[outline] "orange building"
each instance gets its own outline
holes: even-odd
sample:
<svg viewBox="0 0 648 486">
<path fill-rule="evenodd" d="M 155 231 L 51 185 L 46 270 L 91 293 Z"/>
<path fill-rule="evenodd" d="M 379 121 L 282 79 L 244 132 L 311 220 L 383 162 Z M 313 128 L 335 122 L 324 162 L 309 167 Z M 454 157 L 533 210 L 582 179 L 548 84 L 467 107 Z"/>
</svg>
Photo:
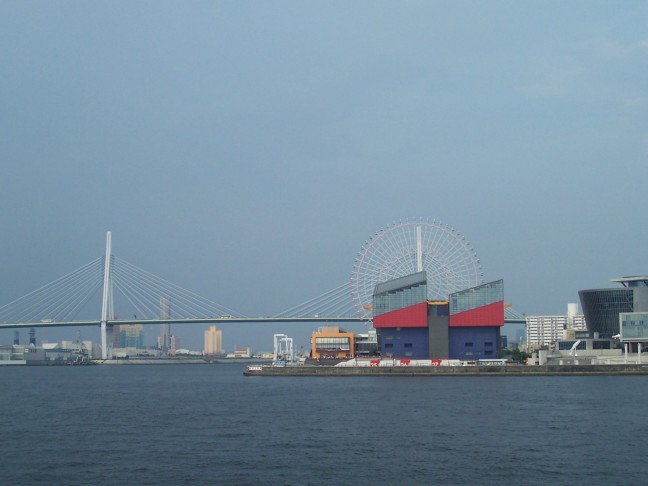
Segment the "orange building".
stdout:
<svg viewBox="0 0 648 486">
<path fill-rule="evenodd" d="M 323 358 L 336 358 L 341 359 L 354 357 L 355 337 L 354 333 L 348 332 L 337 326 L 319 328 L 317 332 L 312 334 L 311 341 L 311 357 L 316 359 Z"/>
</svg>

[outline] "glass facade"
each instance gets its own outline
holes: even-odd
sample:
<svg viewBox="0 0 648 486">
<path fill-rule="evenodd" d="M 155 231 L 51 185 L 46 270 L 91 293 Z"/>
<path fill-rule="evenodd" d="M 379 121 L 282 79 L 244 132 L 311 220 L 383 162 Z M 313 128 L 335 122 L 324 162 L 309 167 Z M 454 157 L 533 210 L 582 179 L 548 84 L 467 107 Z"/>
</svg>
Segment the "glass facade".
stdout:
<svg viewBox="0 0 648 486">
<path fill-rule="evenodd" d="M 451 294 L 449 300 L 449 309 L 450 315 L 456 314 L 481 307 L 505 300 L 504 299 L 503 280 L 497 280 Z"/>
<path fill-rule="evenodd" d="M 634 296 L 633 289 L 629 288 L 619 288 L 617 289 L 607 289 L 587 290 L 579 291 L 579 295 L 588 331 L 595 337 L 593 333 L 597 333 L 599 338 L 611 338 L 619 333 L 619 313 L 633 312 L 634 308 Z"/>
<path fill-rule="evenodd" d="M 571 350 L 574 345 L 577 341 L 575 340 L 560 340 L 562 341 L 557 341 L 558 343 L 558 349 L 560 350 L 567 351 Z M 575 348 L 577 350 L 585 350 L 587 349 L 587 345 L 586 341 L 582 340 L 581 341 Z"/>
<path fill-rule="evenodd" d="M 316 349 L 318 350 L 335 351 L 339 350 L 348 351 L 350 350 L 350 337 L 316 337 L 315 341 Z"/>
<path fill-rule="evenodd" d="M 373 297 L 373 312 L 374 316 L 401 309 L 427 301 L 427 281 L 425 272 L 421 272 L 380 284 L 376 285 Z"/>
<path fill-rule="evenodd" d="M 639 313 L 622 313 L 619 317 L 621 339 L 624 341 L 648 341 L 648 313 L 644 312 Z"/>
</svg>

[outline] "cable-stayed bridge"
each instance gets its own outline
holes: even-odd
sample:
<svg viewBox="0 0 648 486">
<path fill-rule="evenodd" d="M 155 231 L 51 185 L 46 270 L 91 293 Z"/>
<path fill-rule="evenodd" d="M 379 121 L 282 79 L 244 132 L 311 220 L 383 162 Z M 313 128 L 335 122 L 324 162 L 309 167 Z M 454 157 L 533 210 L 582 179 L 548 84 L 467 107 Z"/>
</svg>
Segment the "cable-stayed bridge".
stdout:
<svg viewBox="0 0 648 486">
<path fill-rule="evenodd" d="M 112 334 L 114 326 L 134 324 L 192 324 L 274 322 L 340 323 L 345 322 L 368 322 L 372 319 L 366 312 L 359 313 L 352 296 L 352 283 L 346 283 L 273 316 L 251 317 L 212 301 L 161 278 L 113 255 L 111 247 L 111 233 L 107 232 L 105 255 L 0 308 L 0 329 L 19 328 L 77 326 L 99 326 L 101 331 L 102 359 L 111 358 Z M 524 318 L 508 307 L 506 313 L 506 323 L 524 323 Z M 101 295 L 101 316 L 84 320 L 77 317 L 82 314 L 95 316 Z M 127 315 L 115 315 L 115 299 L 119 299 L 119 309 Z"/>
<path fill-rule="evenodd" d="M 111 233 L 107 232 L 105 255 L 0 308 L 0 328 L 18 328 L 76 326 L 101 326 L 102 359 L 111 358 L 112 329 L 117 325 L 140 324 L 193 324 L 269 322 L 309 322 L 313 323 L 364 322 L 371 321 L 370 317 L 356 315 L 351 297 L 350 284 L 343 285 L 273 316 L 251 317 L 178 286 L 113 255 L 111 248 Z M 96 314 L 98 294 L 101 294 L 101 317 L 86 319 L 77 317 L 94 304 Z M 119 299 L 119 308 L 121 312 L 128 308 L 127 315 L 116 315 L 115 310 L 115 299 Z"/>
</svg>

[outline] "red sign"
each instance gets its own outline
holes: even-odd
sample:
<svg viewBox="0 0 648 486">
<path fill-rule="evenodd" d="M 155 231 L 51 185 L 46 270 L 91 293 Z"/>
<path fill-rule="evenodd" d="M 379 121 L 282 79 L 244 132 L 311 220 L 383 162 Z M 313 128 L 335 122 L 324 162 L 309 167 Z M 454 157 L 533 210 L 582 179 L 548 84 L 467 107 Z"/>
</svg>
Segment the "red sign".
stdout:
<svg viewBox="0 0 648 486">
<path fill-rule="evenodd" d="M 401 359 L 400 362 L 400 366 L 409 366 L 410 364 L 410 360 L 408 359 Z"/>
<path fill-rule="evenodd" d="M 370 363 L 370 367 L 379 367 L 380 360 L 371 360 Z"/>
</svg>

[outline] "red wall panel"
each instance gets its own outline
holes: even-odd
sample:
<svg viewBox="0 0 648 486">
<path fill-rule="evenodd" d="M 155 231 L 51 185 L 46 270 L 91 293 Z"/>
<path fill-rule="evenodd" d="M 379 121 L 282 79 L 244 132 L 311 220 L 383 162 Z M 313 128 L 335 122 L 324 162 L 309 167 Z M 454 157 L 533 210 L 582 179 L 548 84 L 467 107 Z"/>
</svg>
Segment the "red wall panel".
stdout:
<svg viewBox="0 0 648 486">
<path fill-rule="evenodd" d="M 500 301 L 491 304 L 456 314 L 450 316 L 449 323 L 449 327 L 493 326 L 503 326 L 504 322 L 504 301 Z"/>
<path fill-rule="evenodd" d="M 385 313 L 373 318 L 373 324 L 375 328 L 409 327 L 427 327 L 427 302 L 423 302 L 405 308 Z"/>
</svg>

